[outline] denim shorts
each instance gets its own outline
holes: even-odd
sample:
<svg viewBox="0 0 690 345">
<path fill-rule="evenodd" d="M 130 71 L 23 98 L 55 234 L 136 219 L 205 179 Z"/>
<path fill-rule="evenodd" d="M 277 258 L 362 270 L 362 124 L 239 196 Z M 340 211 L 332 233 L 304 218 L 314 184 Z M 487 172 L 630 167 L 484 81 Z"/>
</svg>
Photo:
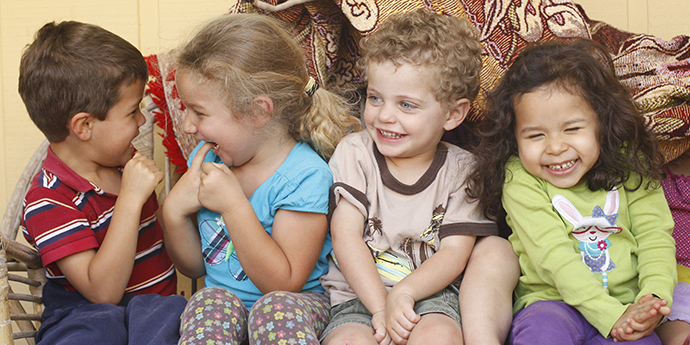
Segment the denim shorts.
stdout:
<svg viewBox="0 0 690 345">
<path fill-rule="evenodd" d="M 421 315 L 433 313 L 438 313 L 443 314 L 451 318 L 461 325 L 461 319 L 459 310 L 458 293 L 458 288 L 452 285 L 443 290 L 425 299 L 416 302 L 413 309 L 417 314 Z M 328 334 L 338 327 L 348 323 L 357 323 L 365 325 L 373 329 L 371 322 L 372 315 L 359 299 L 355 298 L 332 307 L 331 311 L 330 322 L 326 328 L 322 333 L 319 340 L 323 341 Z"/>
</svg>

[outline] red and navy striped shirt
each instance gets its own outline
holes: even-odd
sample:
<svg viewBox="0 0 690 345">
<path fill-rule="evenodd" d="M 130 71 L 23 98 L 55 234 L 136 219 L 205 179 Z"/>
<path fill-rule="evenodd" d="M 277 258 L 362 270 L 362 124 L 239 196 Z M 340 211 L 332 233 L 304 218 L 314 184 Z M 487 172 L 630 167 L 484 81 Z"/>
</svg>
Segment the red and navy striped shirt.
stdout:
<svg viewBox="0 0 690 345">
<path fill-rule="evenodd" d="M 106 234 L 112 217 L 117 195 L 109 194 L 79 175 L 66 165 L 48 148 L 47 156 L 40 171 L 34 178 L 25 198 L 23 207 L 22 232 L 29 243 L 37 248 L 47 272 L 48 279 L 61 284 L 71 291 L 76 291 L 58 268 L 56 261 L 76 253 L 91 249 L 98 249 Z M 135 262 L 125 293 L 172 295 L 176 293 L 176 276 L 174 267 L 163 245 L 162 230 L 155 215 L 158 205 L 154 192 L 144 204 L 141 214 Z"/>
</svg>

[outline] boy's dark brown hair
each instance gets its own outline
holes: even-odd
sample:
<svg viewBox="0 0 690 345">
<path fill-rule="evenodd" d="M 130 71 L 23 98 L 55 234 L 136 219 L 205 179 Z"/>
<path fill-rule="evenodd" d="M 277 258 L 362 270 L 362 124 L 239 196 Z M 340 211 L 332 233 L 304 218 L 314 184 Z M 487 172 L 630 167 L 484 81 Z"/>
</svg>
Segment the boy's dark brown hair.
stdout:
<svg viewBox="0 0 690 345">
<path fill-rule="evenodd" d="M 657 188 L 663 175 L 660 166 L 663 160 L 654 137 L 647 129 L 643 119 L 631 97 L 628 89 L 617 79 L 612 60 L 605 48 L 593 41 L 585 39 L 573 39 L 539 44 L 529 47 L 520 54 L 496 87 L 489 93 L 487 114 L 474 131 L 479 139 L 474 151 L 477 158 L 477 164 L 468 182 L 468 196 L 478 199 L 486 216 L 495 217 L 496 206 L 500 205 L 503 185 L 510 175 L 505 166 L 510 157 L 519 155 L 514 131 L 515 117 L 514 105 L 522 96 L 543 86 L 556 87 L 583 98 L 598 116 L 598 141 L 601 149 L 597 162 L 583 177 L 591 191 L 608 190 L 625 184 L 626 189 L 641 188 L 643 179 L 648 181 L 643 188 Z"/>
<path fill-rule="evenodd" d="M 108 112 L 119 100 L 121 86 L 137 82 L 145 82 L 148 77 L 147 64 L 138 49 L 122 38 L 98 26 L 74 21 L 56 22 L 47 23 L 36 33 L 34 41 L 24 51 L 20 62 L 19 92 L 32 120 L 50 142 L 62 142 L 69 134 L 68 123 L 75 114 L 82 112 L 89 113 L 99 120 L 105 120 Z"/>
</svg>

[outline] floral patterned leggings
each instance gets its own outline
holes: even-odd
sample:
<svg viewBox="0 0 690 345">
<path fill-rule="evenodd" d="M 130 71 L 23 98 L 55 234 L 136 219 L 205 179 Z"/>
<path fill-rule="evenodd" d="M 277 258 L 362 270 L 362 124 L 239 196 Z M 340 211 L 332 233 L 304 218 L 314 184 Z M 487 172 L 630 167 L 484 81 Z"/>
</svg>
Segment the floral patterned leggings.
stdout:
<svg viewBox="0 0 690 345">
<path fill-rule="evenodd" d="M 181 336 L 179 345 L 237 345 L 245 343 L 248 337 L 249 344 L 262 345 L 274 344 L 283 345 L 317 345 L 319 336 L 328 323 L 330 311 L 329 300 L 324 295 L 313 292 L 294 293 L 281 291 L 268 293 L 260 298 L 249 311 L 239 298 L 229 290 L 217 287 L 208 287 L 197 292 L 190 299 L 182 315 L 180 329 Z"/>
</svg>

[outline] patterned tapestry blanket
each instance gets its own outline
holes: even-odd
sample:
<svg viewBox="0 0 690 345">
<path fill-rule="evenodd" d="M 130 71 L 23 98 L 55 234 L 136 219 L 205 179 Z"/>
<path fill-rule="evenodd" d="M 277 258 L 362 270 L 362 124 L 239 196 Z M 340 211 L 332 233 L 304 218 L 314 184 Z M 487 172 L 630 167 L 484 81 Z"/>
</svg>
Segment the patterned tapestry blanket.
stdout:
<svg viewBox="0 0 690 345">
<path fill-rule="evenodd" d="M 492 89 L 518 54 L 529 44 L 557 38 L 579 37 L 590 38 L 604 45 L 612 55 L 618 77 L 631 91 L 631 95 L 638 105 L 647 125 L 662 143 L 662 150 L 667 161 L 674 159 L 690 147 L 690 37 L 680 35 L 667 42 L 651 35 L 625 32 L 587 17 L 583 9 L 572 2 L 560 0 L 504 0 L 500 1 L 458 0 L 320 0 L 297 5 L 278 12 L 268 12 L 258 9 L 251 3 L 236 0 L 226 13 L 260 13 L 273 16 L 285 22 L 304 52 L 310 73 L 324 87 L 346 94 L 365 87 L 354 62 L 359 58 L 358 43 L 362 37 L 375 31 L 384 20 L 393 13 L 422 8 L 435 12 L 467 19 L 477 27 L 484 50 L 480 94 L 472 105 L 467 121 L 478 122 L 484 115 L 483 106 L 487 93 Z M 175 50 L 147 57 L 151 78 L 146 88 L 159 108 L 155 120 L 165 130 L 164 141 L 170 161 L 184 171 L 186 159 L 198 141 L 182 131 L 182 122 L 186 114 L 175 87 Z M 275 6 L 283 0 L 266 0 Z"/>
</svg>

